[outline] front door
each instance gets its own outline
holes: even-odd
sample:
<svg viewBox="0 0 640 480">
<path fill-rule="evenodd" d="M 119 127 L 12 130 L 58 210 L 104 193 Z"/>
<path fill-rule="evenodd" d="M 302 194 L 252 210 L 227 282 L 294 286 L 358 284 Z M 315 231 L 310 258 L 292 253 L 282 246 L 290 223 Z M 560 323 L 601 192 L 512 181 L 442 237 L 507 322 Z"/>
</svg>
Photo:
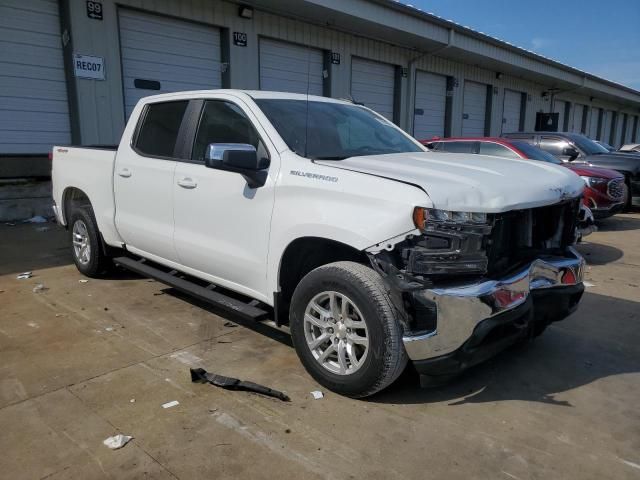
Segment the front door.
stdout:
<svg viewBox="0 0 640 480">
<path fill-rule="evenodd" d="M 173 200 L 174 172 L 178 155 L 177 145 L 183 118 L 188 104 L 187 100 L 147 104 L 142 112 L 136 134 L 131 145 L 122 145 L 117 152 L 114 176 L 114 187 L 116 207 L 116 226 L 119 233 L 129 248 L 136 253 L 154 256 L 165 260 L 178 261 L 173 242 Z"/>
<path fill-rule="evenodd" d="M 263 300 L 272 300 L 266 290 L 266 272 L 270 224 L 274 201 L 274 187 L 279 158 L 274 148 L 264 141 L 268 139 L 247 106 L 221 94 L 218 98 L 205 100 L 200 111 L 190 161 L 178 162 L 175 170 L 173 187 L 175 228 L 174 235 L 175 245 L 181 264 L 205 275 L 200 275 L 215 283 Z M 271 162 L 268 179 L 263 187 L 251 189 L 241 174 L 206 167 L 204 163 L 205 150 L 210 143 L 237 143 L 250 144 L 257 148 L 259 155 L 270 157 Z"/>
</svg>

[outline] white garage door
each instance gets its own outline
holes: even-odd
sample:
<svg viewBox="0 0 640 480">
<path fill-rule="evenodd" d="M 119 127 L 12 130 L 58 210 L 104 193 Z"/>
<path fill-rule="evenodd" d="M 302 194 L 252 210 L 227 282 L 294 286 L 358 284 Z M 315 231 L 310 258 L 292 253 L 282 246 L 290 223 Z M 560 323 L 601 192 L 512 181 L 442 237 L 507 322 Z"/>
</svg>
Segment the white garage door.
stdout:
<svg viewBox="0 0 640 480">
<path fill-rule="evenodd" d="M 558 127 L 557 132 L 561 132 L 565 131 L 565 120 L 566 102 L 561 100 L 554 100 L 554 107 L 553 112 L 558 114 Z"/>
<path fill-rule="evenodd" d="M 435 136 L 444 137 L 445 125 L 446 85 L 446 77 L 444 76 L 420 71 L 416 71 L 416 79 L 414 113 L 413 136 L 419 139 L 428 139 Z"/>
<path fill-rule="evenodd" d="M 584 112 L 584 106 L 580 104 L 575 104 L 573 110 L 573 118 L 572 123 L 570 126 L 570 131 L 577 133 L 582 133 L 582 124 Z"/>
<path fill-rule="evenodd" d="M 189 22 L 123 9 L 119 12 L 121 55 L 126 117 L 128 117 L 138 100 L 143 97 L 161 93 L 177 91 L 221 88 L 221 54 L 219 29 Z"/>
<path fill-rule="evenodd" d="M 502 129 L 502 133 L 516 132 L 520 131 L 520 122 L 521 114 L 522 96 L 521 92 L 505 89 L 504 95 Z"/>
<path fill-rule="evenodd" d="M 69 116 L 57 1 L 53 0 L 3 0 L 0 4 L 0 154 L 43 154 L 48 152 L 54 144 L 71 144 Z"/>
<path fill-rule="evenodd" d="M 394 110 L 395 67 L 393 65 L 357 58 L 352 58 L 351 83 L 351 96 L 357 102 L 362 103 L 393 122 Z"/>
<path fill-rule="evenodd" d="M 471 137 L 480 137 L 485 135 L 486 110 L 487 98 L 487 85 L 475 82 L 465 80 L 464 84 L 463 105 L 462 136 Z"/>
<path fill-rule="evenodd" d="M 591 113 L 589 121 L 588 136 L 592 139 L 598 139 L 598 126 L 600 114 L 601 109 L 596 107 L 591 109 Z"/>
<path fill-rule="evenodd" d="M 281 91 L 296 93 L 307 93 L 317 95 L 323 95 L 323 54 L 322 50 L 297 45 L 285 42 L 266 39 L 260 39 L 259 49 L 260 53 L 260 90 Z"/>
</svg>

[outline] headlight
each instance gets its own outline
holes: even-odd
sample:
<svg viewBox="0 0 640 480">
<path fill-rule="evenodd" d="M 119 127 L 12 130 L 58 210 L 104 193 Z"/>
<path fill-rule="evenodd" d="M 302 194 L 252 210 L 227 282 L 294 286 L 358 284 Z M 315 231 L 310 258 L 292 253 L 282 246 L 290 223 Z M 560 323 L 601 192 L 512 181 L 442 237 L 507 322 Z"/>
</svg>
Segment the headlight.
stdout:
<svg viewBox="0 0 640 480">
<path fill-rule="evenodd" d="M 492 228 L 486 213 L 453 211 L 415 207 L 413 215 L 414 224 L 422 233 L 414 248 L 407 255 L 409 268 L 413 273 L 422 275 L 455 274 L 481 274 L 487 272 L 487 258 L 485 248 L 485 241 Z"/>
<path fill-rule="evenodd" d="M 437 224 L 468 225 L 487 225 L 487 214 L 480 212 L 469 212 L 453 211 L 416 207 L 413 216 L 415 226 L 421 230 L 426 230 L 428 223 Z"/>
<path fill-rule="evenodd" d="M 588 187 L 594 187 L 598 186 L 605 185 L 608 183 L 608 179 L 596 177 L 582 176 L 581 177 L 585 183 Z"/>
</svg>

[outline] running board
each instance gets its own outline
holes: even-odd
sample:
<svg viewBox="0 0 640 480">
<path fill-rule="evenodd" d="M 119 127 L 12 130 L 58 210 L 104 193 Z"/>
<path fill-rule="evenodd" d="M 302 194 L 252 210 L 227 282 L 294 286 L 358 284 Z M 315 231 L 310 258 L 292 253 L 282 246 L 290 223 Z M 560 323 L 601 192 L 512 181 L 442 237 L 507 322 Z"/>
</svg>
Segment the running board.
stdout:
<svg viewBox="0 0 640 480">
<path fill-rule="evenodd" d="M 148 264 L 143 260 L 138 260 L 128 257 L 118 257 L 113 259 L 114 263 L 143 276 L 152 278 L 158 281 L 205 302 L 210 303 L 226 311 L 242 315 L 255 320 L 261 320 L 269 316 L 268 312 L 256 306 L 259 302 L 255 301 L 245 302 L 231 297 L 217 291 L 212 284 L 206 287 L 201 286 L 193 282 L 178 276 L 178 272 L 174 270 L 167 272 Z"/>
</svg>

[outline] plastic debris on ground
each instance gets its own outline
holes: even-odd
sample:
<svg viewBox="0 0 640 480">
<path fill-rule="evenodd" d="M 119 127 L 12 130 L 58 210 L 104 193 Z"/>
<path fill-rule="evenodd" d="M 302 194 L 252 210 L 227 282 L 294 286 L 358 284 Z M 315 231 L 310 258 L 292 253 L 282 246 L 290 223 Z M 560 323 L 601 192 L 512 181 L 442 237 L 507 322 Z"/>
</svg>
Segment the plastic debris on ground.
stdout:
<svg viewBox="0 0 640 480">
<path fill-rule="evenodd" d="M 162 408 L 166 409 L 169 408 L 179 405 L 179 402 L 175 400 L 173 401 L 172 401 L 162 404 Z"/>
<path fill-rule="evenodd" d="M 88 283 L 88 280 L 86 279 L 81 279 L 80 278 L 79 283 Z"/>
<path fill-rule="evenodd" d="M 238 325 L 233 323 L 229 321 L 225 322 L 224 325 L 226 327 L 233 328 L 238 326 Z"/>
<path fill-rule="evenodd" d="M 28 279 L 32 277 L 32 272 L 28 271 L 30 272 L 24 272 L 19 274 L 16 278 L 19 279 Z"/>
<path fill-rule="evenodd" d="M 48 220 L 44 217 L 40 215 L 36 215 L 36 216 L 29 218 L 31 219 L 24 220 L 24 223 L 47 223 Z"/>
<path fill-rule="evenodd" d="M 136 401 L 135 397 L 134 399 L 133 397 L 131 400 L 130 398 L 130 403 L 135 403 Z"/>
<path fill-rule="evenodd" d="M 248 391 L 279 399 L 286 402 L 290 401 L 290 397 L 284 393 L 253 382 L 240 380 L 235 378 L 210 373 L 200 367 L 195 369 L 190 369 L 191 379 L 193 383 L 209 383 L 218 387 L 230 390 L 235 390 Z"/>
<path fill-rule="evenodd" d="M 115 450 L 121 448 L 126 445 L 129 441 L 133 439 L 133 437 L 127 435 L 119 434 L 108 438 L 103 441 L 103 444 L 110 448 L 110 449 Z"/>
<path fill-rule="evenodd" d="M 44 285 L 45 284 L 40 283 L 33 288 L 33 292 L 36 293 L 44 292 L 45 291 L 49 289 Z"/>
<path fill-rule="evenodd" d="M 587 287 L 595 287 L 595 284 L 592 283 L 587 281 L 583 281 L 584 286 Z"/>
<path fill-rule="evenodd" d="M 312 391 L 311 394 L 315 400 L 322 399 L 324 396 L 323 392 L 319 391 Z"/>
</svg>

